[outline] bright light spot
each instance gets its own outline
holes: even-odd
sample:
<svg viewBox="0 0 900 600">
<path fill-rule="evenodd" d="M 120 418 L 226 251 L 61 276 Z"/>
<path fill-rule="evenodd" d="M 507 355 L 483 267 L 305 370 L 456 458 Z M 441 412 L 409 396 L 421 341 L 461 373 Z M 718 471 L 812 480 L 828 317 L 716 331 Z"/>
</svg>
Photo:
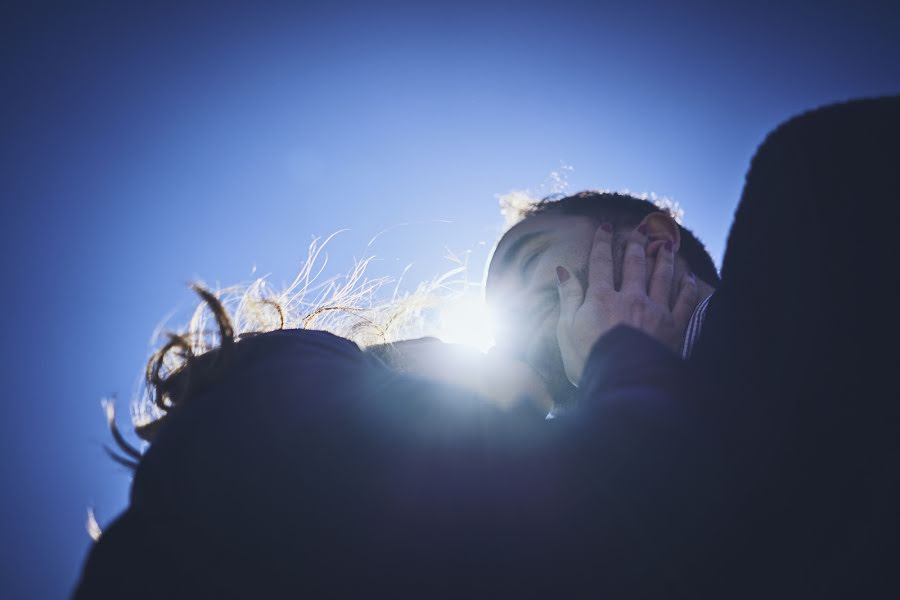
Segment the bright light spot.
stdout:
<svg viewBox="0 0 900 600">
<path fill-rule="evenodd" d="M 489 311 L 480 294 L 470 293 L 462 296 L 451 304 L 441 310 L 439 321 L 439 330 L 435 336 L 445 342 L 460 344 L 476 348 L 484 353 L 494 345 L 492 320 Z"/>
</svg>

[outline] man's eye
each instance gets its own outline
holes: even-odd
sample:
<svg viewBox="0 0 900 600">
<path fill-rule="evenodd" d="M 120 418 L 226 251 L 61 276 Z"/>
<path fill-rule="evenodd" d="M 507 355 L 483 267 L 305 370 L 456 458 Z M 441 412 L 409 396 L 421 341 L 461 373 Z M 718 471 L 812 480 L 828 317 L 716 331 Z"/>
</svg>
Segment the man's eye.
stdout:
<svg viewBox="0 0 900 600">
<path fill-rule="evenodd" d="M 540 252 L 533 252 L 522 261 L 521 266 L 521 270 L 523 274 L 527 274 L 530 270 L 534 264 L 536 260 L 540 254 Z"/>
<path fill-rule="evenodd" d="M 538 263 L 538 259 L 542 257 L 545 252 L 550 246 L 550 242 L 545 240 L 544 242 L 530 249 L 530 253 L 524 258 L 520 264 L 520 270 L 523 277 L 530 277 L 531 273 Z"/>
</svg>

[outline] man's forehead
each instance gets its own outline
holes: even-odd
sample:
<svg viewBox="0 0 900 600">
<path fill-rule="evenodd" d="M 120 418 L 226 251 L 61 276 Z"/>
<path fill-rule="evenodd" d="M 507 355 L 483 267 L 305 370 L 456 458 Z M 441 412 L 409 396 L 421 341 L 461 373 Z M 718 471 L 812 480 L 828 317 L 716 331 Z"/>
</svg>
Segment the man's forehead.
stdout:
<svg viewBox="0 0 900 600">
<path fill-rule="evenodd" d="M 525 244 L 540 237 L 549 236 L 559 237 L 560 234 L 564 234 L 580 223 L 591 222 L 588 218 L 582 216 L 555 214 L 539 214 L 528 217 L 508 230 L 500 239 L 493 252 L 490 260 L 487 277 L 488 292 L 497 278 L 501 277 L 514 261 L 518 250 Z"/>
<path fill-rule="evenodd" d="M 586 220 L 585 217 L 572 215 L 550 214 L 539 214 L 528 217 L 511 228 L 501 237 L 496 247 L 491 260 L 492 264 L 499 258 L 503 259 L 508 250 L 525 236 L 532 236 L 538 233 L 553 233 L 566 230 L 577 222 Z"/>
</svg>

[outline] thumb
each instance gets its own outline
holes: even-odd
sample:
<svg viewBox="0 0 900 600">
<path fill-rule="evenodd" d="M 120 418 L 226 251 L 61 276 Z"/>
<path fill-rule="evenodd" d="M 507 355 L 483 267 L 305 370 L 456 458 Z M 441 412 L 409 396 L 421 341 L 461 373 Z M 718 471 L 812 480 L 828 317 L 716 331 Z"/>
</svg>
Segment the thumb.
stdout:
<svg viewBox="0 0 900 600">
<path fill-rule="evenodd" d="M 571 275 L 565 267 L 557 266 L 556 270 L 558 282 L 558 288 L 560 299 L 560 322 L 570 323 L 573 320 L 575 313 L 583 302 L 584 294 L 579 280 Z"/>
</svg>

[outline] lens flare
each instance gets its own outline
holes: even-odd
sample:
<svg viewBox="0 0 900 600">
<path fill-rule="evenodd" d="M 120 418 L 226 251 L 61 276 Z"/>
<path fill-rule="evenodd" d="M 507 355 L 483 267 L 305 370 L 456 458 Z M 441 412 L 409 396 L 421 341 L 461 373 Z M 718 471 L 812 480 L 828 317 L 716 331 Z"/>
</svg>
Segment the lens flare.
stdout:
<svg viewBox="0 0 900 600">
<path fill-rule="evenodd" d="M 494 345 L 493 322 L 488 308 L 480 294 L 472 293 L 467 293 L 452 302 L 441 310 L 439 320 L 439 329 L 436 336 L 444 342 L 459 344 L 472 347 L 485 352 Z"/>
</svg>

